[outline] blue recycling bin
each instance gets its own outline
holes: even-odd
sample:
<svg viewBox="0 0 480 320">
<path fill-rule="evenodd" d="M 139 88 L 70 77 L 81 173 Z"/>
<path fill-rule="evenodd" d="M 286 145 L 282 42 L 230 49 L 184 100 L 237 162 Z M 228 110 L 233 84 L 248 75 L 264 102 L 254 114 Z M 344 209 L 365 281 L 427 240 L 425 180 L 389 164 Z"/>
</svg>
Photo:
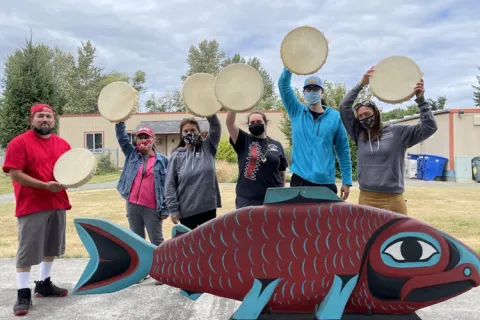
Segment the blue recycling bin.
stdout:
<svg viewBox="0 0 480 320">
<path fill-rule="evenodd" d="M 448 160 L 447 158 L 439 156 L 425 154 L 422 166 L 422 179 L 427 181 L 431 181 L 436 180 L 437 177 L 442 177 L 446 165 Z"/>
<path fill-rule="evenodd" d="M 420 154 L 419 154 L 417 158 L 417 179 L 422 179 L 423 177 L 423 172 L 424 156 Z"/>
<path fill-rule="evenodd" d="M 412 160 L 418 160 L 418 157 L 421 155 L 417 154 L 409 154 L 407 155 L 409 160 L 411 159 Z"/>
</svg>

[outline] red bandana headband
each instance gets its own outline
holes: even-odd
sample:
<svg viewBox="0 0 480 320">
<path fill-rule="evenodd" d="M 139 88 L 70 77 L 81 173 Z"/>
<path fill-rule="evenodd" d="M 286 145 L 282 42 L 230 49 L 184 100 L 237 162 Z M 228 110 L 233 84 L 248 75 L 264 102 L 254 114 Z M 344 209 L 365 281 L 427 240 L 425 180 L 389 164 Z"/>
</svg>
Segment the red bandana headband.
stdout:
<svg viewBox="0 0 480 320">
<path fill-rule="evenodd" d="M 33 115 L 38 112 L 45 112 L 54 114 L 53 108 L 50 105 L 46 104 L 36 104 L 32 106 L 30 110 L 30 114 Z"/>
</svg>

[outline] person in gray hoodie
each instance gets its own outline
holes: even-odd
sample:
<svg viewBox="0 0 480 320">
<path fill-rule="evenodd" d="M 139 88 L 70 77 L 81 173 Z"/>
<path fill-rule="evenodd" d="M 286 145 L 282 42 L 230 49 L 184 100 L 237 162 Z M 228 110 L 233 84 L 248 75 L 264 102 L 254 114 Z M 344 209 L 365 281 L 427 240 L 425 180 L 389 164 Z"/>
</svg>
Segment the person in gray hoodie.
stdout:
<svg viewBox="0 0 480 320">
<path fill-rule="evenodd" d="M 206 138 L 202 139 L 199 123 L 194 118 L 184 119 L 180 125 L 180 143 L 172 153 L 167 169 L 167 173 L 165 185 L 165 200 L 173 223 L 176 224 L 180 223 L 193 230 L 198 226 L 216 217 L 216 210 L 221 207 L 221 199 L 216 171 L 216 155 L 221 135 L 221 125 L 217 114 L 206 118 L 209 123 L 209 131 Z"/>
<path fill-rule="evenodd" d="M 403 196 L 404 190 L 404 174 L 405 154 L 407 149 L 427 139 L 437 131 L 437 125 L 429 103 L 425 100 L 423 78 L 414 89 L 416 97 L 415 101 L 420 109 L 420 122 L 415 125 L 393 124 L 382 124 L 380 112 L 375 103 L 369 100 L 362 101 L 353 106 L 354 102 L 361 90 L 369 84 L 369 80 L 375 69 L 374 66 L 364 74 L 360 82 L 346 94 L 340 105 L 341 119 L 347 131 L 357 146 L 357 158 L 358 180 L 360 191 L 359 204 L 388 210 L 407 215 L 406 201 Z"/>
</svg>

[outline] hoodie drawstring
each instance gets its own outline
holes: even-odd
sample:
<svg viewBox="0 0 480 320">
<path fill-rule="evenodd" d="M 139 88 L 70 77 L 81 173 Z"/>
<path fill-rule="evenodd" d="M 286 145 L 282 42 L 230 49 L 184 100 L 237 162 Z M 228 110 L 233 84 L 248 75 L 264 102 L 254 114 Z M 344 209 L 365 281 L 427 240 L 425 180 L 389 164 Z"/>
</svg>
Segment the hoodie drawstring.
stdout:
<svg viewBox="0 0 480 320">
<path fill-rule="evenodd" d="M 370 134 L 369 130 L 367 130 L 369 139 L 370 148 L 372 153 L 374 153 L 372 146 Z M 377 138 L 377 150 L 376 150 L 378 153 L 379 149 L 380 141 L 378 137 Z"/>
</svg>

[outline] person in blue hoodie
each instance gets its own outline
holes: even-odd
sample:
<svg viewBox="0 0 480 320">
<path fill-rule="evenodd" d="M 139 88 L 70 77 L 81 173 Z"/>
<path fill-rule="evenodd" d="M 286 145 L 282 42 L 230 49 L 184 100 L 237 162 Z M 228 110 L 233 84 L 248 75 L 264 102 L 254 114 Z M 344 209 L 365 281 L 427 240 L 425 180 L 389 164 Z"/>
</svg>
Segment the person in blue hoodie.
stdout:
<svg viewBox="0 0 480 320">
<path fill-rule="evenodd" d="M 292 150 L 291 169 L 293 173 L 290 184 L 291 187 L 300 186 L 325 186 L 337 194 L 335 162 L 338 155 L 342 181 L 341 191 L 340 195 L 345 201 L 348 197 L 352 183 L 352 164 L 347 133 L 342 123 L 339 112 L 323 103 L 322 95 L 324 90 L 321 78 L 312 75 L 306 78 L 304 82 L 303 92 L 307 105 L 302 104 L 296 97 L 291 86 L 292 73 L 285 67 L 278 81 L 280 95 L 291 122 L 292 142 Z"/>
</svg>

